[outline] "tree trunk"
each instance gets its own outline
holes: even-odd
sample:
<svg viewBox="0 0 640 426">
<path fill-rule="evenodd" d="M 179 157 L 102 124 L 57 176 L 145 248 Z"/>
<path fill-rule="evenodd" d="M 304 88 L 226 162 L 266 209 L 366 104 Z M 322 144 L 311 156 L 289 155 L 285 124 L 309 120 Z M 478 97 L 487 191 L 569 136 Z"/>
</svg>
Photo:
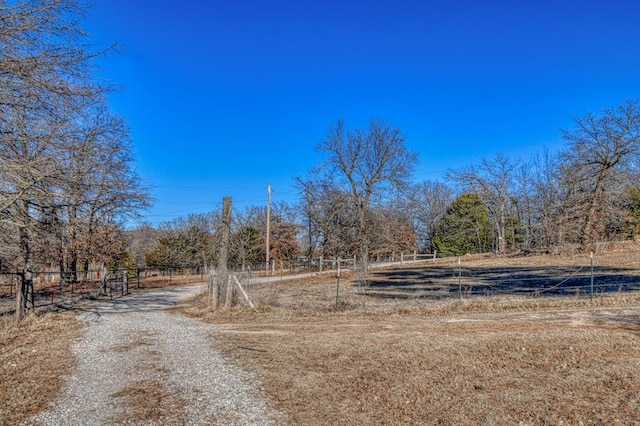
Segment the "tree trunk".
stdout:
<svg viewBox="0 0 640 426">
<path fill-rule="evenodd" d="M 16 310 L 15 315 L 16 321 L 20 321 L 26 315 L 27 309 L 27 301 L 29 288 L 30 284 L 29 280 L 32 279 L 31 272 L 31 245 L 29 233 L 26 225 L 29 221 L 28 206 L 27 200 L 19 203 L 20 210 L 19 215 L 24 222 L 24 226 L 20 227 L 19 232 L 19 242 L 22 270 L 20 274 L 20 279 L 16 293 Z"/>
</svg>

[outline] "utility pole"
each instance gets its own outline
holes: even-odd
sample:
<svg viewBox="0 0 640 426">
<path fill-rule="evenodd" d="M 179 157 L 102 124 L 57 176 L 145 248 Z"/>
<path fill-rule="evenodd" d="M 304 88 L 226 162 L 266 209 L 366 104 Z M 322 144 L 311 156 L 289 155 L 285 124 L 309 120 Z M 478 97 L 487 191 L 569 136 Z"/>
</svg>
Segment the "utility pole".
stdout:
<svg viewBox="0 0 640 426">
<path fill-rule="evenodd" d="M 271 187 L 270 183 L 267 187 L 268 194 L 267 213 L 266 236 L 266 263 L 265 270 L 267 276 L 269 273 L 270 253 L 269 255 L 270 249 L 270 221 L 271 199 Z"/>
<path fill-rule="evenodd" d="M 306 192 L 307 198 L 307 203 L 306 210 L 308 222 L 309 251 L 308 252 L 309 269 L 311 272 L 311 260 L 313 253 L 313 246 L 312 229 L 311 206 L 312 201 L 311 200 L 311 192 L 308 188 Z"/>
<path fill-rule="evenodd" d="M 214 280 L 214 287 L 212 291 L 212 298 L 211 303 L 214 308 L 218 308 L 220 305 L 220 294 L 228 283 L 228 262 L 230 239 L 231 209 L 232 204 L 231 197 L 223 197 L 222 226 L 221 242 L 218 254 L 218 266 Z M 230 306 L 230 301 L 226 301 L 226 305 Z"/>
</svg>

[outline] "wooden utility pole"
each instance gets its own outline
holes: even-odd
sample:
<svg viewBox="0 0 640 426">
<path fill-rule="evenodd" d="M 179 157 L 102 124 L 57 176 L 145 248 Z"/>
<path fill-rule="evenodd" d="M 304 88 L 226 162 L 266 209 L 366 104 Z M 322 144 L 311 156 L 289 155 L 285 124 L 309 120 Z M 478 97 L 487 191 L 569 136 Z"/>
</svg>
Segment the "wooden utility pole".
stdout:
<svg viewBox="0 0 640 426">
<path fill-rule="evenodd" d="M 220 303 L 219 295 L 224 285 L 228 285 L 228 262 L 230 239 L 231 207 L 231 197 L 224 197 L 223 200 L 222 223 L 221 236 L 221 241 L 218 258 L 218 267 L 215 279 L 216 283 L 213 293 L 212 302 L 216 308 Z"/>
<path fill-rule="evenodd" d="M 266 227 L 266 262 L 265 271 L 266 275 L 269 275 L 270 253 L 269 255 L 270 249 L 270 221 L 271 199 L 271 185 L 267 186 L 268 195 Z"/>
</svg>

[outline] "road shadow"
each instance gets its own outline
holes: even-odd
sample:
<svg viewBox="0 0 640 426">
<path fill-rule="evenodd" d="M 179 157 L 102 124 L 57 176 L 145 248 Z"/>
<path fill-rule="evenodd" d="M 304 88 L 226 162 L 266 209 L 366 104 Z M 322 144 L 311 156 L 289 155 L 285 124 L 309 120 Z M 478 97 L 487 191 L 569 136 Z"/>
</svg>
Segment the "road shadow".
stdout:
<svg viewBox="0 0 640 426">
<path fill-rule="evenodd" d="M 149 312 L 164 310 L 173 307 L 176 303 L 185 298 L 204 292 L 206 288 L 206 284 L 194 284 L 190 285 L 164 288 L 148 292 L 126 295 L 117 299 L 102 302 L 90 308 L 82 309 L 84 313 L 83 316 L 86 321 L 98 321 L 102 316 L 120 315 L 124 315 L 132 313 Z"/>
</svg>

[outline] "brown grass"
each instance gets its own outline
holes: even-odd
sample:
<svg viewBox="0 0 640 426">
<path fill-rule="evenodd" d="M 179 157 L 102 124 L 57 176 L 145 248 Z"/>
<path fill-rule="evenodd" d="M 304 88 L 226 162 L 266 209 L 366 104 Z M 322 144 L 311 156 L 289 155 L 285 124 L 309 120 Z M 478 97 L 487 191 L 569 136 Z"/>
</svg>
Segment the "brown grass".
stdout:
<svg viewBox="0 0 640 426">
<path fill-rule="evenodd" d="M 288 414 L 292 424 L 519 424 L 558 424 L 562 423 L 611 424 L 615 421 L 631 424 L 640 418 L 640 400 L 638 396 L 640 369 L 637 359 L 640 343 L 637 332 L 611 327 L 561 325 L 546 321 L 497 321 L 473 323 L 443 322 L 416 318 L 388 321 L 362 319 L 334 322 L 319 322 L 306 325 L 286 323 L 258 325 L 226 326 L 218 333 L 228 354 L 236 358 L 246 368 L 257 369 L 264 379 L 266 390 L 280 408 Z"/>
<path fill-rule="evenodd" d="M 355 283 L 344 280 L 339 310 L 335 310 L 335 277 L 327 277 L 302 282 L 248 287 L 251 298 L 262 302 L 256 309 L 240 308 L 212 312 L 199 300 L 179 308 L 184 312 L 216 324 L 216 338 L 227 355 L 243 367 L 257 372 L 263 379 L 265 389 L 279 409 L 287 413 L 291 424 L 456 424 L 460 425 L 543 424 L 640 424 L 640 297 L 637 293 L 600 294 L 595 298 L 569 296 L 536 298 L 509 296 L 474 298 L 466 300 L 383 299 L 358 295 Z M 483 258 L 475 260 L 477 267 L 495 267 L 505 265 L 577 265 L 589 258 L 534 257 L 505 259 Z M 640 251 L 625 250 L 597 257 L 600 265 L 634 268 L 639 267 Z"/>
<path fill-rule="evenodd" d="M 117 400 L 113 403 L 124 409 L 124 414 L 111 419 L 112 424 L 139 424 L 142 422 L 155 424 L 174 425 L 184 425 L 186 421 L 183 415 L 185 405 L 185 401 L 180 393 L 173 389 L 168 389 L 164 383 L 156 380 L 144 380 L 137 381 L 111 396 Z"/>
<path fill-rule="evenodd" d="M 71 342 L 80 335 L 80 325 L 72 313 L 58 313 L 41 316 L 31 315 L 17 327 L 13 318 L 0 317 L 0 425 L 12 425 L 24 423 L 32 416 L 46 409 L 48 402 L 54 398 L 62 386 L 65 376 L 69 374 L 74 364 Z"/>
</svg>

